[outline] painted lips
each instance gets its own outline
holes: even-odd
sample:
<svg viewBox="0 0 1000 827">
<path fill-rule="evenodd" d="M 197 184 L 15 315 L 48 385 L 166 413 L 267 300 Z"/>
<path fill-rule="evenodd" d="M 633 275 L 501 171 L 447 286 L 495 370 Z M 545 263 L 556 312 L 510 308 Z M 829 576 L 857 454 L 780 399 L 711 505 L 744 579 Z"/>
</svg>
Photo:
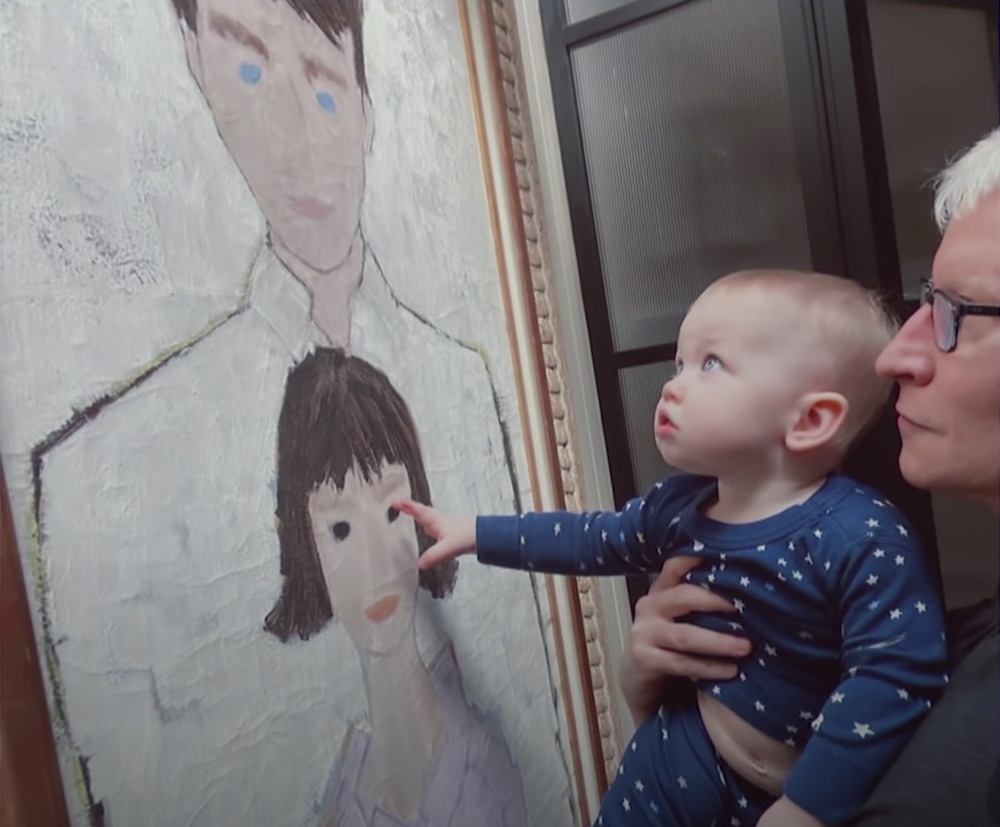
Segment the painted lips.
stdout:
<svg viewBox="0 0 1000 827">
<path fill-rule="evenodd" d="M 332 207 L 323 201 L 314 197 L 302 196 L 297 196 L 289 199 L 291 205 L 294 211 L 305 218 L 316 220 L 325 218 L 330 212 Z"/>
<path fill-rule="evenodd" d="M 398 606 L 399 600 L 399 595 L 388 595 L 366 608 L 364 611 L 365 616 L 373 623 L 381 623 L 390 617 L 395 611 Z"/>
</svg>

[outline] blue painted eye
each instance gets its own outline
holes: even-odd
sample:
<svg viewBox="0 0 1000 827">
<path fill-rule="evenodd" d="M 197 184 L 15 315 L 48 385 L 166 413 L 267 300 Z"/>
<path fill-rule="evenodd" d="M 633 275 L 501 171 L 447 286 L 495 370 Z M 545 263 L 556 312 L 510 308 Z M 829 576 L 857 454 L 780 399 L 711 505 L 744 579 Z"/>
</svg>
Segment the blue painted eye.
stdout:
<svg viewBox="0 0 1000 827">
<path fill-rule="evenodd" d="M 239 73 L 241 80 L 249 85 L 256 85 L 260 80 L 262 76 L 262 68 L 257 64 L 246 62 L 242 62 L 239 67 Z"/>
<path fill-rule="evenodd" d="M 322 91 L 316 93 L 316 98 L 317 102 L 321 108 L 330 113 L 335 113 L 337 108 L 333 97 L 328 92 Z"/>
</svg>

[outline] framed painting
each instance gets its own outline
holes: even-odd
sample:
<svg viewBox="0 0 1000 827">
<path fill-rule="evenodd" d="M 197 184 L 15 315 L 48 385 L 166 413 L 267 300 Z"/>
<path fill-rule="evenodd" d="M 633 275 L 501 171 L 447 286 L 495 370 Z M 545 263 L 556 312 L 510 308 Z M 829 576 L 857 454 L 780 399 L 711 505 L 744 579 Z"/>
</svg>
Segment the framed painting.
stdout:
<svg viewBox="0 0 1000 827">
<path fill-rule="evenodd" d="M 161 0 L 140 4 L 58 2 L 3 4 L 0 180 L 7 195 L 0 260 L 0 442 L 66 804 L 73 825 L 570 825 L 588 821 L 619 751 L 595 588 L 590 581 L 491 569 L 471 561 L 424 571 L 416 563 L 431 541 L 393 505 L 406 497 L 469 513 L 582 506 L 527 114 L 512 11 L 502 2 L 395 0 Z"/>
</svg>

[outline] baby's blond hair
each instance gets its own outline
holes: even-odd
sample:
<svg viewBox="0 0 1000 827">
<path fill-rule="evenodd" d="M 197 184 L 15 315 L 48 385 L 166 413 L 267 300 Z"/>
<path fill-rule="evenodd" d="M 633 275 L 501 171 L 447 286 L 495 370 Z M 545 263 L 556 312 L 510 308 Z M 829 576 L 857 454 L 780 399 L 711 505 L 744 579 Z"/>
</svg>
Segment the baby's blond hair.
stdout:
<svg viewBox="0 0 1000 827">
<path fill-rule="evenodd" d="M 845 454 L 861 437 L 875 421 L 888 400 L 892 383 L 876 375 L 874 368 L 876 359 L 898 330 L 898 322 L 883 300 L 875 293 L 848 279 L 821 273 L 775 269 L 737 271 L 718 280 L 707 289 L 703 295 L 725 290 L 751 288 L 773 291 L 778 300 L 790 303 L 795 310 L 799 330 L 808 338 L 804 344 L 817 356 L 817 379 L 827 387 L 816 388 L 838 392 L 846 398 L 849 408 L 845 423 L 833 446 Z"/>
</svg>

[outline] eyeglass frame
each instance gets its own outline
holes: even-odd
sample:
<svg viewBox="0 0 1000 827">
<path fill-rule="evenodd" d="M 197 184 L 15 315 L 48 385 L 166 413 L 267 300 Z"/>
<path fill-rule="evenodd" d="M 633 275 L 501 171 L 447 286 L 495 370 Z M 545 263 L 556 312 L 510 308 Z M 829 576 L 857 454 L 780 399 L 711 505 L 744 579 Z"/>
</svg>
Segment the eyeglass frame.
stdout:
<svg viewBox="0 0 1000 827">
<path fill-rule="evenodd" d="M 935 344 L 942 353 L 951 353 L 956 349 L 962 320 L 967 316 L 1000 317 L 1000 304 L 981 304 L 968 302 L 934 286 L 932 280 L 926 279 L 921 282 L 920 302 L 921 306 L 926 304 L 931 307 L 931 315 Z M 935 303 L 938 298 L 944 301 L 952 318 L 950 346 L 942 345 L 938 333 L 939 328 L 935 320 Z"/>
</svg>

